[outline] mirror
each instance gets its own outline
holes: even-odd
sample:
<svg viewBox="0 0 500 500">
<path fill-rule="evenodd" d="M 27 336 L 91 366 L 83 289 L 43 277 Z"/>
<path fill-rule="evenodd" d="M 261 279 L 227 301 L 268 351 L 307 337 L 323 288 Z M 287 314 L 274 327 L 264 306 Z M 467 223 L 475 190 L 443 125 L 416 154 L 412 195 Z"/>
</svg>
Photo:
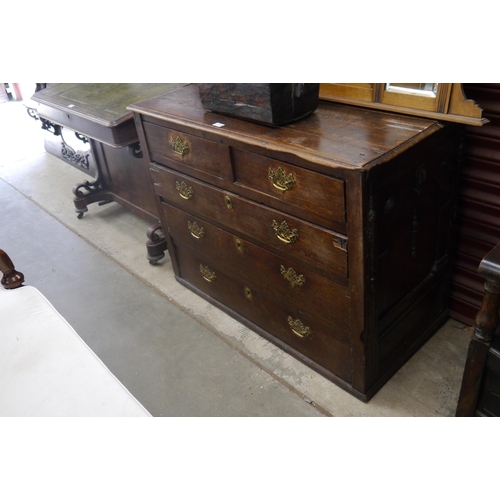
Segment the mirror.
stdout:
<svg viewBox="0 0 500 500">
<path fill-rule="evenodd" d="M 428 97 L 432 98 L 436 98 L 438 89 L 438 83 L 386 83 L 386 91 L 406 94 L 409 95 L 414 95 Z"/>
<path fill-rule="evenodd" d="M 458 83 L 321 83 L 320 87 L 320 99 L 352 105 L 360 106 L 441 120 L 451 121 L 464 124 L 480 126 L 490 121 L 482 116 L 482 109 L 472 100 L 467 99 L 463 91 L 462 84 Z"/>
</svg>

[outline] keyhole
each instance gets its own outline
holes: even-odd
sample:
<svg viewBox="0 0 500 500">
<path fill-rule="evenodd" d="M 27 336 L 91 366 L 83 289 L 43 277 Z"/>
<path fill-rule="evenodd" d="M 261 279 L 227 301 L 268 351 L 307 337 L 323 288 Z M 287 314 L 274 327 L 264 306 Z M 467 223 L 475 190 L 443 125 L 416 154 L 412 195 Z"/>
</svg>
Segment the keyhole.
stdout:
<svg viewBox="0 0 500 500">
<path fill-rule="evenodd" d="M 240 239 L 236 239 L 235 244 L 238 252 L 243 253 L 243 244 L 241 240 Z"/>
</svg>

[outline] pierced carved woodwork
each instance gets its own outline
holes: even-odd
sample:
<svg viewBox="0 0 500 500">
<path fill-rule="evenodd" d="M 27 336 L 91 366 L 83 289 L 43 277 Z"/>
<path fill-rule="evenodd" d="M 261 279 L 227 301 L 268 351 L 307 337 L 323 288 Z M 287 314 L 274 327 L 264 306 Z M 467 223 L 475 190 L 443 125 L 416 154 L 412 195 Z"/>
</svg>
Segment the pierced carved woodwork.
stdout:
<svg viewBox="0 0 500 500">
<path fill-rule="evenodd" d="M 42 130 L 45 130 L 51 133 L 56 136 L 60 136 L 61 134 L 62 128 L 60 125 L 53 123 L 45 118 L 39 117 L 39 118 L 42 123 Z"/>
<path fill-rule="evenodd" d="M 30 117 L 36 120 L 38 120 L 40 119 L 38 113 L 38 112 L 35 108 L 27 107 L 26 108 L 27 112 Z"/>
<path fill-rule="evenodd" d="M 89 141 L 88 137 L 80 133 L 76 132 L 75 133 L 75 137 L 81 141 L 85 144 L 89 143 Z"/>
<path fill-rule="evenodd" d="M 81 168 L 88 170 L 90 166 L 89 161 L 90 151 L 86 152 L 76 151 L 63 140 L 61 146 L 61 154 L 64 159 L 72 163 Z"/>
</svg>

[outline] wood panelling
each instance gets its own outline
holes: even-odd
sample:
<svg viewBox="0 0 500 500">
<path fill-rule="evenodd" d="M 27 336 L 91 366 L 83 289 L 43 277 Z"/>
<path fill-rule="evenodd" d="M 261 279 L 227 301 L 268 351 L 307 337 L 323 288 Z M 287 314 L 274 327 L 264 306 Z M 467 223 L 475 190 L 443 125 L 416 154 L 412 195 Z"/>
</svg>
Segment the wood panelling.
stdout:
<svg viewBox="0 0 500 500">
<path fill-rule="evenodd" d="M 464 149 L 464 161 L 460 186 L 459 205 L 459 227 L 450 310 L 450 316 L 472 326 L 480 306 L 484 288 L 484 279 L 478 275 L 477 270 L 481 260 L 500 240 L 500 83 L 489 83 L 487 84 L 464 84 L 464 90 L 467 97 L 474 100 L 484 110 L 483 116 L 491 121 L 482 127 L 466 127 Z"/>
</svg>

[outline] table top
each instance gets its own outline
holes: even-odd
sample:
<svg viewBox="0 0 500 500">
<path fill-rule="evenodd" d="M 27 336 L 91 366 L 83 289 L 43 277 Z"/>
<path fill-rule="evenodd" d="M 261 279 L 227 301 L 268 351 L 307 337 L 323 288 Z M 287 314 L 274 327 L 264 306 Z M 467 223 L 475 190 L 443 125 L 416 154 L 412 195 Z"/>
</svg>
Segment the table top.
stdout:
<svg viewBox="0 0 500 500">
<path fill-rule="evenodd" d="M 132 112 L 126 107 L 137 101 L 157 96 L 183 85 L 178 83 L 57 83 L 48 85 L 46 89 L 39 91 L 32 96 L 32 100 L 55 109 L 69 113 L 106 127 L 115 127 L 128 120 L 133 118 Z"/>
<path fill-rule="evenodd" d="M 223 141 L 232 139 L 279 153 L 290 153 L 308 161 L 327 166 L 340 166 L 356 169 L 368 169 L 378 163 L 385 161 L 395 152 L 401 152 L 444 127 L 439 121 L 327 102 L 320 102 L 316 111 L 308 117 L 300 121 L 282 126 L 265 125 L 208 111 L 203 108 L 196 83 L 191 84 L 156 97 L 136 102 L 128 107 L 134 112 L 160 120 L 167 120 L 173 124 L 217 136 Z"/>
<path fill-rule="evenodd" d="M 132 112 L 127 109 L 129 105 L 137 101 L 161 95 L 184 85 L 177 83 L 59 83 L 48 84 L 47 88 L 34 94 L 31 99 L 38 103 L 37 111 L 40 117 L 84 135 L 112 147 L 117 148 L 136 143 L 138 139 Z"/>
</svg>

